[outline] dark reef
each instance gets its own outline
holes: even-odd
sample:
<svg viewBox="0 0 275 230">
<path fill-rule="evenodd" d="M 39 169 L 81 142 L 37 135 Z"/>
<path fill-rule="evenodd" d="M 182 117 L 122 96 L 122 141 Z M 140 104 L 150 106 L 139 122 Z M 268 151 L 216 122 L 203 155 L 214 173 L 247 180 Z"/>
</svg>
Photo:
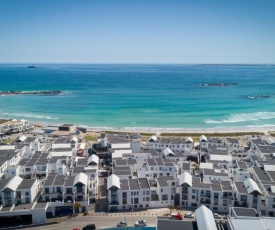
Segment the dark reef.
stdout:
<svg viewBox="0 0 275 230">
<path fill-rule="evenodd" d="M 200 86 L 209 87 L 223 87 L 234 86 L 238 86 L 238 84 L 236 83 L 201 83 Z"/>
<path fill-rule="evenodd" d="M 3 96 L 10 95 L 57 95 L 62 93 L 62 91 L 0 91 L 0 95 L 5 95 Z"/>
</svg>

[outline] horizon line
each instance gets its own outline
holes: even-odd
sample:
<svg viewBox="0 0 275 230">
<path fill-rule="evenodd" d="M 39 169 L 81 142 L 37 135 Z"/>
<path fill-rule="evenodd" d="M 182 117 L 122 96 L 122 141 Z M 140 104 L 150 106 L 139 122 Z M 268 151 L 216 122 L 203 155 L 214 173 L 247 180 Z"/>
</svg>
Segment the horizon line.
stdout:
<svg viewBox="0 0 275 230">
<path fill-rule="evenodd" d="M 275 63 L 206 63 L 182 63 L 170 62 L 164 63 L 166 62 L 160 63 L 155 62 L 149 63 L 135 62 L 131 63 L 115 62 L 0 62 L 0 65 L 47 65 L 52 65 L 56 64 L 57 65 L 61 64 L 66 65 L 74 64 L 85 65 L 275 65 Z"/>
</svg>

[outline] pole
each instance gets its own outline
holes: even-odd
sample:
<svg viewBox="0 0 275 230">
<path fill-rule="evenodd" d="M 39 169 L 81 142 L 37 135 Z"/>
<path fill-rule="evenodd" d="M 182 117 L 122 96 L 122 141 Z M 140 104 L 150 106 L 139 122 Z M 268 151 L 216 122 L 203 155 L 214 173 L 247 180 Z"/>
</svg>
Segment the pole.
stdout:
<svg viewBox="0 0 275 230">
<path fill-rule="evenodd" d="M 133 219 L 133 215 L 134 209 L 132 207 L 132 224 L 134 227 Z"/>
</svg>

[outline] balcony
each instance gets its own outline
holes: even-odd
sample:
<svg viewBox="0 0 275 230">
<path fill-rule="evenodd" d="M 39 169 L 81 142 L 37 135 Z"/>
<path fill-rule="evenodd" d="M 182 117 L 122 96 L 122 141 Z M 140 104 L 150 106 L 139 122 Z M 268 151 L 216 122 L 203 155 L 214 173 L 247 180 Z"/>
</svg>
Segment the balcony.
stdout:
<svg viewBox="0 0 275 230">
<path fill-rule="evenodd" d="M 182 195 L 182 200 L 188 200 L 188 195 Z"/>
<path fill-rule="evenodd" d="M 158 195 L 151 195 L 151 201 L 159 201 L 159 199 Z"/>
<path fill-rule="evenodd" d="M 211 200 L 209 199 L 204 199 L 206 200 L 201 199 L 200 203 L 203 204 L 211 204 Z"/>
<path fill-rule="evenodd" d="M 77 190 L 75 194 L 84 194 L 86 193 L 82 190 L 79 190 L 78 192 Z"/>
<path fill-rule="evenodd" d="M 222 199 L 226 199 L 231 200 L 233 199 L 233 196 L 222 196 Z"/>
<path fill-rule="evenodd" d="M 202 197 L 211 198 L 211 194 L 201 194 L 200 196 Z"/>
<path fill-rule="evenodd" d="M 244 204 L 240 202 L 236 201 L 234 203 L 234 207 L 246 207 L 247 208 L 248 207 L 248 203 Z"/>
<path fill-rule="evenodd" d="M 117 200 L 113 200 L 108 204 L 111 205 L 119 205 L 119 202 Z"/>
</svg>

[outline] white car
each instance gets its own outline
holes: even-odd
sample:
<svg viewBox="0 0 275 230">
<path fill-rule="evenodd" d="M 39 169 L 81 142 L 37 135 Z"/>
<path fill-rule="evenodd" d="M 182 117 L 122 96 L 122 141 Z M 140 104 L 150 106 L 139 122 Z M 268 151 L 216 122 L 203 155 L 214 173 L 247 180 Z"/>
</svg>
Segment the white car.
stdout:
<svg viewBox="0 0 275 230">
<path fill-rule="evenodd" d="M 137 227 L 142 227 L 147 226 L 147 221 L 145 220 L 142 220 L 135 222 L 134 226 Z"/>
<path fill-rule="evenodd" d="M 213 213 L 214 218 L 217 219 L 222 219 L 222 216 L 216 213 Z"/>
<path fill-rule="evenodd" d="M 127 222 L 125 221 L 120 221 L 117 225 L 117 227 L 126 227 L 127 226 Z"/>
<path fill-rule="evenodd" d="M 184 216 L 186 218 L 194 218 L 195 217 L 193 213 L 191 212 L 186 212 Z"/>
</svg>

